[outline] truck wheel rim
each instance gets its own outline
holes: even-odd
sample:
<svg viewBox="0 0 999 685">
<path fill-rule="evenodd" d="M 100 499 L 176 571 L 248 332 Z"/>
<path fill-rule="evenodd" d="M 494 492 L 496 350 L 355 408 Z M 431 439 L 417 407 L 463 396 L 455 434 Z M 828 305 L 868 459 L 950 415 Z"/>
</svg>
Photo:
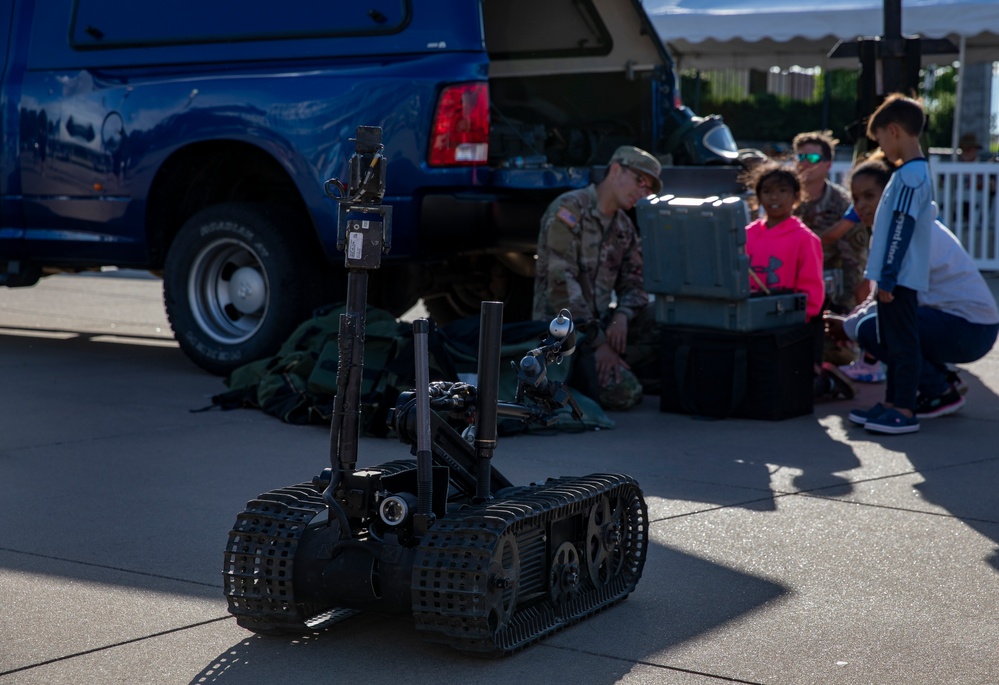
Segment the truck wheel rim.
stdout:
<svg viewBox="0 0 999 685">
<path fill-rule="evenodd" d="M 188 295 L 192 313 L 198 326 L 215 341 L 227 344 L 241 343 L 254 335 L 261 325 L 266 315 L 269 296 L 269 286 L 264 268 L 257 254 L 244 244 L 233 240 L 219 240 L 208 245 L 197 254 L 191 269 L 188 287 Z"/>
</svg>

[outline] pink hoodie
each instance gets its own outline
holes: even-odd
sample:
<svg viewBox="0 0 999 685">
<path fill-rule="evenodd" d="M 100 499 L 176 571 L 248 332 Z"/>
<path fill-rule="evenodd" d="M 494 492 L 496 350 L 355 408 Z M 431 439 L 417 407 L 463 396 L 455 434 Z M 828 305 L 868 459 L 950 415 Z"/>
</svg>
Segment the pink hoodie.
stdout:
<svg viewBox="0 0 999 685">
<path fill-rule="evenodd" d="M 807 294 L 806 315 L 809 320 L 821 313 L 825 292 L 821 240 L 797 217 L 792 216 L 771 228 L 767 227 L 765 218 L 752 222 L 746 229 L 746 251 L 750 261 L 750 268 L 769 289 L 789 289 Z M 750 278 L 751 290 L 755 292 L 761 290 L 755 279 Z"/>
</svg>

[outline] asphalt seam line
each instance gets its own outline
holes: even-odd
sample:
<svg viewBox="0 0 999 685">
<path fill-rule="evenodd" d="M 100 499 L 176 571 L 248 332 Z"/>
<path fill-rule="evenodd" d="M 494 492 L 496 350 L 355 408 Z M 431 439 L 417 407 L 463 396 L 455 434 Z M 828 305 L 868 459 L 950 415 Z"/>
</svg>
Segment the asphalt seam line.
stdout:
<svg viewBox="0 0 999 685">
<path fill-rule="evenodd" d="M 230 619 L 233 617 L 227 616 L 210 619 L 200 622 L 166 630 L 151 634 L 77 652 L 59 657 L 1 672 L 0 677 L 83 656 L 162 636 Z"/>
<path fill-rule="evenodd" d="M 213 588 L 222 589 L 222 584 L 215 584 L 152 573 L 102 564 L 55 556 L 3 547 L 0 547 L 0 551 L 29 556 L 50 560 L 82 565 L 125 573 L 161 579 Z"/>
<path fill-rule="evenodd" d="M 745 685 L 766 685 L 762 683 L 709 673 L 701 671 L 651 662 L 639 659 L 632 659 L 586 650 L 577 649 L 563 646 L 541 643 L 537 646 L 557 650 L 582 654 L 618 661 L 630 664 L 638 664 L 655 668 L 705 677 L 727 682 Z"/>
</svg>

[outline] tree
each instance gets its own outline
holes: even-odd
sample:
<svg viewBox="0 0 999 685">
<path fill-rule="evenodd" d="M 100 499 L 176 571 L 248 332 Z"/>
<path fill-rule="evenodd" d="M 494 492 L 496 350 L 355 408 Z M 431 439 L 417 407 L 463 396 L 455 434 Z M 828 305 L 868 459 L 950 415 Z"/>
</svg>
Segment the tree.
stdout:
<svg viewBox="0 0 999 685">
<path fill-rule="evenodd" d="M 928 117 L 928 144 L 932 147 L 950 147 L 952 142 L 952 134 L 956 104 L 956 95 L 958 75 L 958 70 L 954 65 L 923 70 L 924 83 L 930 86 L 924 90 L 924 103 Z"/>
<path fill-rule="evenodd" d="M 856 69 L 831 70 L 817 70 L 813 92 L 809 99 L 796 99 L 786 96 L 761 93 L 750 94 L 748 90 L 728 87 L 733 81 L 731 70 L 702 72 L 686 71 L 681 73 L 681 93 L 698 114 L 720 114 L 737 140 L 761 142 L 788 143 L 796 132 L 827 128 L 846 145 L 856 142 L 846 128 L 856 121 L 857 77 Z M 950 147 L 956 98 L 957 68 L 951 65 L 922 71 L 921 76 L 928 87 L 923 94 L 929 122 L 928 141 L 930 146 Z"/>
</svg>

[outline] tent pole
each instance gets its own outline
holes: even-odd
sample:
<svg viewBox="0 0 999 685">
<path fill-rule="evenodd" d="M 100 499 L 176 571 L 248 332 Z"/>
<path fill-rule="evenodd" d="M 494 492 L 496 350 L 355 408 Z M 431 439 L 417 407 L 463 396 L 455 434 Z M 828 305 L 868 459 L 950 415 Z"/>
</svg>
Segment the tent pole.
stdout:
<svg viewBox="0 0 999 685">
<path fill-rule="evenodd" d="M 829 130 L 830 107 L 831 95 L 830 72 L 827 68 L 823 67 L 822 76 L 823 74 L 823 102 L 821 120 L 821 130 Z"/>
<path fill-rule="evenodd" d="M 964 76 L 966 53 L 966 37 L 961 35 L 959 41 L 959 58 L 958 77 L 956 89 L 954 113 L 952 127 L 951 154 L 951 161 L 957 161 L 957 147 L 959 138 L 960 120 L 961 116 L 964 85 Z"/>
</svg>

